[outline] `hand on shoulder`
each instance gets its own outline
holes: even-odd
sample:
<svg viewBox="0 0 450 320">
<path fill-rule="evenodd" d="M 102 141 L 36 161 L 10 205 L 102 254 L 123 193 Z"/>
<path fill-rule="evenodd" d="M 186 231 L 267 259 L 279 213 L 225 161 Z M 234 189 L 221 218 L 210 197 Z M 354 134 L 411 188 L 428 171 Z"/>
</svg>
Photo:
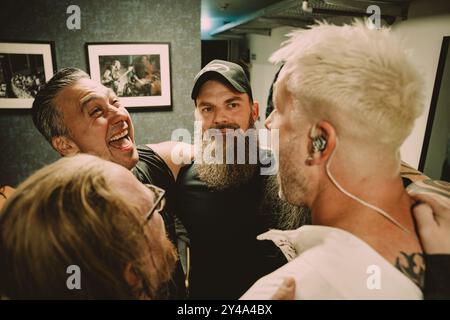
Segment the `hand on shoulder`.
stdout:
<svg viewBox="0 0 450 320">
<path fill-rule="evenodd" d="M 417 193 L 410 196 L 418 202 L 413 208 L 413 212 L 417 226 L 417 230 L 421 239 L 423 248 L 426 254 L 450 254 L 450 199 L 436 194 Z"/>
</svg>

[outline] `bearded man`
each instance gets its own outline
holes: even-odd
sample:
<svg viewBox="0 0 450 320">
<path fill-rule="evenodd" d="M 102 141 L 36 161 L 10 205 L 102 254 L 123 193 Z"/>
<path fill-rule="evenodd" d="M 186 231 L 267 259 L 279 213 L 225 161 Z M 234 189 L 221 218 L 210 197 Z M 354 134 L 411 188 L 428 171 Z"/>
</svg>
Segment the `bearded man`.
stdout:
<svg viewBox="0 0 450 320">
<path fill-rule="evenodd" d="M 302 216 L 298 207 L 290 206 L 277 198 L 277 188 L 274 176 L 260 174 L 270 155 L 257 145 L 255 126 L 259 111 L 257 102 L 253 100 L 250 84 L 243 70 L 239 65 L 227 61 L 215 60 L 204 67 L 196 77 L 191 96 L 195 103 L 195 120 L 201 123 L 203 138 L 195 143 L 196 155 L 195 160 L 180 170 L 177 180 L 177 197 L 176 212 L 189 233 L 191 254 L 190 287 L 190 297 L 196 299 L 236 299 L 261 275 L 272 271 L 287 261 L 271 242 L 255 240 L 258 234 L 276 225 L 280 212 L 297 211 L 292 216 L 298 217 L 293 223 L 298 225 Z"/>
</svg>

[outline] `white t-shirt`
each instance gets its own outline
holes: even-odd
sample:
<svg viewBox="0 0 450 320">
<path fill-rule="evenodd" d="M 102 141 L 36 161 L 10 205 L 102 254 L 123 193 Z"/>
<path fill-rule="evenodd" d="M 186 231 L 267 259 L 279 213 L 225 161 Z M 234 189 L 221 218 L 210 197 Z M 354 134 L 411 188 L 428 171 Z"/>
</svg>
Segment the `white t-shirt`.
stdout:
<svg viewBox="0 0 450 320">
<path fill-rule="evenodd" d="M 341 229 L 322 226 L 304 226 L 294 230 L 286 231 L 272 230 L 258 236 L 258 240 L 272 240 L 283 252 L 289 262 L 285 265 L 257 281 L 241 298 L 242 300 L 270 299 L 286 277 L 293 277 L 296 282 L 296 299 L 304 300 L 311 299 L 423 299 L 423 294 L 417 285 L 392 265 L 366 243 L 352 234 Z"/>
</svg>

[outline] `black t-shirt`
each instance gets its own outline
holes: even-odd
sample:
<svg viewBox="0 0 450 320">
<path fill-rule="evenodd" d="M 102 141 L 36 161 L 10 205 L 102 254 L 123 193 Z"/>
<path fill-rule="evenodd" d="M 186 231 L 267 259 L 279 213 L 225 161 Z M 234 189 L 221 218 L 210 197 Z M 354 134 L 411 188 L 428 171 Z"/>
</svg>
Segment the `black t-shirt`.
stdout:
<svg viewBox="0 0 450 320">
<path fill-rule="evenodd" d="M 175 190 L 175 179 L 170 169 L 161 157 L 150 148 L 147 146 L 138 146 L 139 160 L 137 164 L 132 170 L 133 173 L 141 183 L 155 185 L 165 190 L 166 192 L 165 196 L 166 200 L 165 209 L 161 212 L 165 225 L 166 231 L 170 240 L 176 247 L 177 245 L 174 217 Z M 173 281 L 169 288 L 169 298 L 178 299 L 185 298 L 184 276 L 180 262 L 178 261 L 173 277 Z"/>
<path fill-rule="evenodd" d="M 432 255 L 425 255 L 426 271 L 425 278 L 424 299 L 450 299 L 450 255 L 446 254 L 436 254 Z"/>
<path fill-rule="evenodd" d="M 271 212 L 263 212 L 261 206 L 263 194 L 262 190 L 266 176 L 261 176 L 258 172 L 250 182 L 242 186 L 218 191 L 208 188 L 206 184 L 199 180 L 195 168 L 192 164 L 181 169 L 177 179 L 177 194 L 176 209 L 177 215 L 188 231 L 190 239 L 191 259 L 190 282 L 190 298 L 197 299 L 237 299 L 258 279 L 285 264 L 286 260 L 279 249 L 270 241 L 260 241 L 256 239 L 257 235 L 268 230 L 268 222 L 275 214 Z"/>
<path fill-rule="evenodd" d="M 173 206 L 175 191 L 175 180 L 171 171 L 163 159 L 149 147 L 144 145 L 145 146 L 138 146 L 139 160 L 137 164 L 132 170 L 132 172 L 141 183 L 155 185 L 165 190 L 166 194 L 165 193 L 166 203 L 165 208 L 161 214 L 163 217 L 165 224 L 166 230 L 171 241 L 176 245 L 176 236 L 175 232 Z"/>
</svg>

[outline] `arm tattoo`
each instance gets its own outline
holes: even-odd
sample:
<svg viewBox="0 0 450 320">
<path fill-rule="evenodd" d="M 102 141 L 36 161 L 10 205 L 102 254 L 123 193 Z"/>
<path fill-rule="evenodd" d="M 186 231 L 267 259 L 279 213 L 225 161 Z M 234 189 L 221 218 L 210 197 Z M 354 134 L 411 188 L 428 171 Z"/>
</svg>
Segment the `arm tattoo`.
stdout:
<svg viewBox="0 0 450 320">
<path fill-rule="evenodd" d="M 422 289 L 424 288 L 424 284 L 425 266 L 423 255 L 422 253 L 414 253 L 408 254 L 401 251 L 400 256 L 396 258 L 395 267 L 408 277 L 411 280 Z"/>
</svg>

